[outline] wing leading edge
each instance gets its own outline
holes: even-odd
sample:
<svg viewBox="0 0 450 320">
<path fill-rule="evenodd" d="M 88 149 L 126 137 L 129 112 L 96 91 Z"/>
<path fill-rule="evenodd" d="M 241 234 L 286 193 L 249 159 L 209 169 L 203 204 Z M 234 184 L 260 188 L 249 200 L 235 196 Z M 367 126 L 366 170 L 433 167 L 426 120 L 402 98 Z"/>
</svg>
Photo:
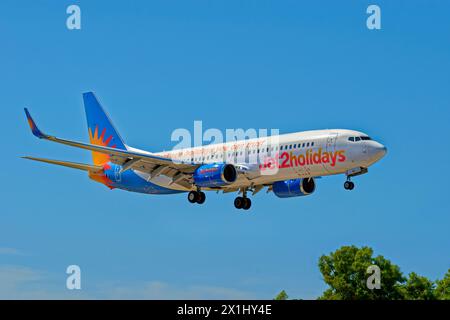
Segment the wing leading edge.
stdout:
<svg viewBox="0 0 450 320">
<path fill-rule="evenodd" d="M 185 173 L 192 173 L 198 166 L 198 164 L 188 163 L 183 163 L 170 159 L 157 156 L 150 153 L 145 153 L 108 147 L 58 138 L 54 136 L 43 133 L 37 126 L 26 107 L 25 111 L 29 125 L 33 135 L 41 139 L 47 140 L 66 145 L 105 154 L 111 156 L 111 162 L 121 165 L 123 165 L 125 170 L 132 169 L 137 169 L 145 166 L 145 164 L 150 165 L 150 167 L 163 167 Z"/>
</svg>

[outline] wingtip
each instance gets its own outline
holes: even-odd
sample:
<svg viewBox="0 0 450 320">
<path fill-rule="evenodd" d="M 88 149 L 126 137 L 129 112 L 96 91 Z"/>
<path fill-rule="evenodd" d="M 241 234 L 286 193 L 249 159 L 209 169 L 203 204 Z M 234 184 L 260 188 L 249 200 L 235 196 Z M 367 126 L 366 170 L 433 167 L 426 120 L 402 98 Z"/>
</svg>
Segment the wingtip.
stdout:
<svg viewBox="0 0 450 320">
<path fill-rule="evenodd" d="M 29 119 L 31 118 L 30 112 L 29 114 L 28 108 L 24 107 L 24 110 L 28 120 Z"/>
<path fill-rule="evenodd" d="M 28 122 L 28 123 L 33 134 L 34 135 L 39 138 L 42 138 L 46 136 L 38 129 L 38 128 L 27 108 L 24 108 Z"/>
</svg>

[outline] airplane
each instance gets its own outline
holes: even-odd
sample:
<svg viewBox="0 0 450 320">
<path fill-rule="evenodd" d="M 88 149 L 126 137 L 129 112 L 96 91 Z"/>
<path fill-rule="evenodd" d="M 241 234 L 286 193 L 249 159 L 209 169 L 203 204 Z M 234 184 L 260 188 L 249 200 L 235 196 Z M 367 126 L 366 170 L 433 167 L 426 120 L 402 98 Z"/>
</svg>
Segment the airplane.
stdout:
<svg viewBox="0 0 450 320">
<path fill-rule="evenodd" d="M 311 195 L 316 190 L 316 179 L 330 175 L 345 174 L 346 178 L 344 189 L 351 190 L 355 187 L 350 178 L 367 173 L 369 167 L 384 157 L 387 151 L 385 146 L 359 131 L 340 129 L 314 130 L 278 135 L 274 137 L 263 137 L 161 152 L 150 152 L 127 146 L 93 92 L 85 92 L 83 97 L 90 143 L 62 139 L 42 132 L 38 127 L 26 107 L 25 113 L 33 135 L 41 139 L 91 151 L 93 164 L 86 164 L 27 156 L 23 158 L 86 171 L 90 179 L 103 184 L 111 189 L 118 189 L 147 194 L 164 194 L 187 193 L 188 202 L 200 204 L 204 203 L 206 198 L 205 191 L 239 192 L 234 201 L 234 208 L 248 210 L 251 206 L 250 192 L 253 196 L 264 188 L 281 198 L 287 198 Z"/>
</svg>

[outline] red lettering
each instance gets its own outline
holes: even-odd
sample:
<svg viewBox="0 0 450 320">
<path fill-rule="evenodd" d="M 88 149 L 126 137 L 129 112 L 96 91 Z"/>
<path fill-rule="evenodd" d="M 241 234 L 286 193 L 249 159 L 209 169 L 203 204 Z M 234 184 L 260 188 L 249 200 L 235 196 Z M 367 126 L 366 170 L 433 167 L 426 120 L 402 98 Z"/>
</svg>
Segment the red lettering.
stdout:
<svg viewBox="0 0 450 320">
<path fill-rule="evenodd" d="M 280 157 L 280 159 L 281 159 L 285 158 L 284 159 L 280 167 L 281 168 L 289 168 L 290 166 L 288 162 L 289 160 L 289 154 L 287 152 L 283 152 Z"/>
<path fill-rule="evenodd" d="M 290 153 L 290 166 L 298 166 L 298 163 L 297 156 L 295 155 L 291 152 Z"/>
</svg>

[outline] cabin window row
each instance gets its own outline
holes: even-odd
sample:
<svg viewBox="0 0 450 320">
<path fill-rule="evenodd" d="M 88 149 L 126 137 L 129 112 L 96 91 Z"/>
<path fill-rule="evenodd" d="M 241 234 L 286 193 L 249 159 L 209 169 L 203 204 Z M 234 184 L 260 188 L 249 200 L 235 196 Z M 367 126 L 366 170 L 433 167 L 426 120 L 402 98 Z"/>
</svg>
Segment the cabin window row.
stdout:
<svg viewBox="0 0 450 320">
<path fill-rule="evenodd" d="M 314 146 L 314 142 L 307 142 L 303 143 L 293 144 L 287 145 L 283 145 L 279 147 L 279 150 L 285 150 L 298 149 L 308 147 L 312 147 Z M 269 149 L 272 153 L 274 151 L 278 151 L 278 146 L 276 147 L 272 147 L 270 148 L 268 147 L 264 149 L 255 149 L 249 150 L 249 151 L 245 153 L 249 155 L 254 154 L 258 154 L 264 152 L 269 152 Z M 216 154 L 195 158 L 191 158 L 191 162 L 195 162 L 208 160 L 219 159 L 219 156 L 221 156 L 221 153 L 216 153 Z M 241 151 L 236 151 L 238 152 L 229 152 L 225 154 L 228 158 L 232 157 L 243 156 L 245 152 Z"/>
</svg>

